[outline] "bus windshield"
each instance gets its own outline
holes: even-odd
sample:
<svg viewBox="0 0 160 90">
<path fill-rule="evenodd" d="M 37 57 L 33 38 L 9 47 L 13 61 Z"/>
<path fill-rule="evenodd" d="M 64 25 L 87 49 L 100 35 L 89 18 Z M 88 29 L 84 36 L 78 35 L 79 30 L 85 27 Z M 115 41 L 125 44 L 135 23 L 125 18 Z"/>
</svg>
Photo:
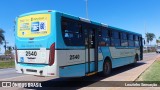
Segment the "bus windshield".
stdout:
<svg viewBox="0 0 160 90">
<path fill-rule="evenodd" d="M 35 14 L 37 15 L 33 15 L 23 16 L 18 18 L 18 25 L 17 36 L 23 38 L 28 38 L 37 37 L 46 36 L 50 34 L 50 22 L 51 24 L 50 20 L 51 18 L 50 14 Z"/>
</svg>

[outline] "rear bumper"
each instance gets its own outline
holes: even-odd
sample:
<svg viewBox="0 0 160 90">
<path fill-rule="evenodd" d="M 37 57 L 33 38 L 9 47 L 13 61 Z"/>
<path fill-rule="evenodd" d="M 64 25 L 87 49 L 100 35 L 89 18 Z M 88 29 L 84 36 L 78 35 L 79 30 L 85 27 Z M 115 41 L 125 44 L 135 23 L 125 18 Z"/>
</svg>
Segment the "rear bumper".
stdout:
<svg viewBox="0 0 160 90">
<path fill-rule="evenodd" d="M 57 77 L 58 76 L 57 69 L 55 66 L 44 65 L 38 64 L 27 64 L 19 63 L 17 64 L 16 65 L 16 71 L 17 73 L 28 74 L 32 75 L 45 76 L 56 76 Z"/>
</svg>

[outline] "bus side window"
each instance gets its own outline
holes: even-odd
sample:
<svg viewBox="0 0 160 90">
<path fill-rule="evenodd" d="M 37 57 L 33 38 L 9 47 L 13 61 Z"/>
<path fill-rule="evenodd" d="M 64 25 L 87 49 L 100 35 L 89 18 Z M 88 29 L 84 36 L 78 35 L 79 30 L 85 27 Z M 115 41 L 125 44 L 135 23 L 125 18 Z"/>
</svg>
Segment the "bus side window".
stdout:
<svg viewBox="0 0 160 90">
<path fill-rule="evenodd" d="M 138 47 L 139 45 L 139 37 L 135 35 L 134 38 L 135 46 Z"/>
<path fill-rule="evenodd" d="M 129 46 L 133 47 L 134 45 L 134 39 L 132 34 L 129 34 L 128 36 L 128 40 Z"/>
<path fill-rule="evenodd" d="M 99 38 L 99 46 L 109 46 L 110 45 L 109 32 L 107 29 L 103 28 L 102 31 L 100 28 L 98 32 L 99 36 L 98 34 Z"/>
<path fill-rule="evenodd" d="M 123 33 L 125 32 L 121 33 L 121 46 L 128 46 L 128 39 L 127 41 L 128 37 L 127 39 L 127 33 Z"/>
<path fill-rule="evenodd" d="M 62 24 L 62 34 L 64 41 L 67 45 L 69 45 L 71 41 L 71 39 L 73 36 L 68 27 L 69 25 L 70 24 L 66 21 L 63 21 Z"/>
<path fill-rule="evenodd" d="M 63 20 L 62 18 L 62 34 L 64 41 L 67 46 L 80 46 L 84 45 L 83 42 L 82 27 L 80 23 L 79 22 L 79 21 L 68 19 Z"/>
<path fill-rule="evenodd" d="M 120 35 L 118 31 L 111 31 L 111 46 L 120 46 Z"/>
<path fill-rule="evenodd" d="M 71 33 L 67 30 L 65 30 L 65 38 L 73 38 L 73 33 Z"/>
</svg>

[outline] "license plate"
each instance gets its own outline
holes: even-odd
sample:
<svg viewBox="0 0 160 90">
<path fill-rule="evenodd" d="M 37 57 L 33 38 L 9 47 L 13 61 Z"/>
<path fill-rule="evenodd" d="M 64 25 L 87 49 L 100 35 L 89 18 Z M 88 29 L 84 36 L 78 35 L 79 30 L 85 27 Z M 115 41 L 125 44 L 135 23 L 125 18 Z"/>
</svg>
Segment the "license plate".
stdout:
<svg viewBox="0 0 160 90">
<path fill-rule="evenodd" d="M 26 51 L 26 56 L 37 56 L 37 51 Z"/>
</svg>

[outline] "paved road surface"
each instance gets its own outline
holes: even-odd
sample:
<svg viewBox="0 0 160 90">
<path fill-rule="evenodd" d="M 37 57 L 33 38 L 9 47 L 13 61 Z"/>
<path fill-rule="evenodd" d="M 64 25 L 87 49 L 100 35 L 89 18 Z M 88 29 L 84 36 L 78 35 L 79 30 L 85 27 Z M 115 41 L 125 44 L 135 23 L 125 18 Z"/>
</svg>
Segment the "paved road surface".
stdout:
<svg viewBox="0 0 160 90">
<path fill-rule="evenodd" d="M 132 81 L 136 80 L 137 77 L 146 69 L 154 62 L 156 58 L 160 56 L 160 54 L 152 53 L 147 53 L 149 54 L 144 54 L 144 60 L 137 63 L 136 66 L 131 66 L 129 65 L 114 69 L 113 69 L 112 73 L 109 77 L 105 78 L 104 77 L 100 77 L 97 75 L 92 76 L 88 77 L 78 78 L 63 78 L 47 77 L 39 77 L 31 75 L 24 75 L 15 73 L 15 70 L 11 68 L 9 69 L 0 70 L 0 81 L 38 81 L 42 82 L 55 81 L 67 81 L 65 82 L 60 82 L 60 86 L 61 84 L 63 85 L 70 82 L 66 82 L 69 81 L 75 80 L 82 81 L 87 81 L 85 80 L 94 81 L 96 83 L 100 81 Z M 75 88 L 73 89 L 95 89 L 97 88 L 106 90 L 105 89 L 105 88 L 100 87 L 96 88 L 98 87 L 86 87 L 88 86 L 92 86 L 93 82 L 86 84 L 83 85 L 83 82 L 81 87 Z M 111 90 L 118 89 L 116 90 L 121 89 L 118 87 L 114 88 L 111 87 L 107 89 L 113 89 Z"/>
<path fill-rule="evenodd" d="M 10 68 L 6 69 L 0 69 L 0 79 L 2 79 L 14 77 L 23 76 L 23 74 L 19 74 L 15 72 L 15 68 Z"/>
</svg>

